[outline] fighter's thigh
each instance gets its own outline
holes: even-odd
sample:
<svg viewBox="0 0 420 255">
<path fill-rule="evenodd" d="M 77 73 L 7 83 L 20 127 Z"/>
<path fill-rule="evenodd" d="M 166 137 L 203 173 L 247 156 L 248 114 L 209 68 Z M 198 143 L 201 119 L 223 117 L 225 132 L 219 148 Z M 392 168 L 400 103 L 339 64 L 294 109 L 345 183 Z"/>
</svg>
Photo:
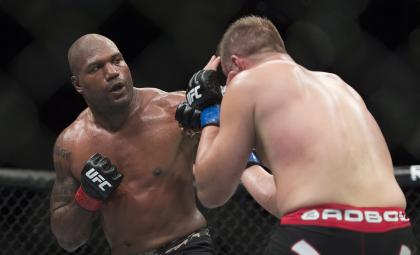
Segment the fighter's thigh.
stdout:
<svg viewBox="0 0 420 255">
<path fill-rule="evenodd" d="M 418 254 L 417 248 L 415 242 L 415 238 L 413 233 L 412 228 L 406 228 L 402 229 L 399 229 L 383 233 L 376 233 L 366 234 L 364 238 L 366 245 L 365 250 L 365 254 L 378 254 L 385 255 L 389 254 L 396 255 L 414 255 Z"/>
</svg>

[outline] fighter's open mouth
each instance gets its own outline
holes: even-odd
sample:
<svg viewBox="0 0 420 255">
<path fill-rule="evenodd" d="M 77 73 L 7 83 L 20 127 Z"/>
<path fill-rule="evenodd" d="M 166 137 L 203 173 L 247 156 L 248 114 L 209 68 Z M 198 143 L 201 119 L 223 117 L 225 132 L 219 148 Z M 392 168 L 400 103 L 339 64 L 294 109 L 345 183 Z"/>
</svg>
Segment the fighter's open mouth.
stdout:
<svg viewBox="0 0 420 255">
<path fill-rule="evenodd" d="M 125 86 L 121 83 L 116 83 L 118 84 L 114 84 L 111 88 L 110 92 L 115 92 L 120 90 Z"/>
</svg>

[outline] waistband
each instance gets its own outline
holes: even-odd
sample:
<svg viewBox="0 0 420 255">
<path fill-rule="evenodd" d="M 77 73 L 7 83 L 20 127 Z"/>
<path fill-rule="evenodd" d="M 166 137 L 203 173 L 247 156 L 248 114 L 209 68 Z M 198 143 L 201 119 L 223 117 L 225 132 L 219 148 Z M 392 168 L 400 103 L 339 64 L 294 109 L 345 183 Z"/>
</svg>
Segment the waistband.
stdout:
<svg viewBox="0 0 420 255">
<path fill-rule="evenodd" d="M 178 238 L 159 248 L 148 251 L 138 254 L 139 255 L 158 255 L 167 254 L 171 252 L 173 252 L 186 245 L 192 240 L 196 238 L 200 238 L 201 237 L 206 236 L 210 237 L 210 231 L 207 227 L 203 227 L 185 236 Z"/>
<path fill-rule="evenodd" d="M 330 227 L 340 228 L 350 230 L 361 232 L 373 232 L 371 233 L 386 232 L 392 230 L 411 226 L 409 218 L 406 217 L 405 212 L 402 208 L 392 207 L 357 207 L 339 204 L 322 204 L 322 205 L 310 207 L 302 208 L 283 216 L 280 220 L 280 225 L 304 225 Z"/>
</svg>

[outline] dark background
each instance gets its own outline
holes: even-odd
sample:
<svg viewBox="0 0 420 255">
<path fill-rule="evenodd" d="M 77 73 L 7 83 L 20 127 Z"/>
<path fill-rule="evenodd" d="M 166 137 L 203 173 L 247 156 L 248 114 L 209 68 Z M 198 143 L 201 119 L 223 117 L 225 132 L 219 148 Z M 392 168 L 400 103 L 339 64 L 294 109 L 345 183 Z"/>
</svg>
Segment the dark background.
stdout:
<svg viewBox="0 0 420 255">
<path fill-rule="evenodd" d="M 0 70 L 0 167 L 7 168 L 52 169 L 52 147 L 59 132 L 72 122 L 86 105 L 70 84 L 66 53 L 71 43 L 80 36 L 87 33 L 100 33 L 114 40 L 131 68 L 136 86 L 141 87 L 146 86 L 155 87 L 168 91 L 183 89 L 191 75 L 207 63 L 226 27 L 237 18 L 250 13 L 269 17 L 282 34 L 289 52 L 297 62 L 311 69 L 336 73 L 355 88 L 361 95 L 382 129 L 392 154 L 395 165 L 420 164 L 420 0 L 389 1 L 385 0 L 268 0 L 264 1 L 224 0 L 142 1 L 66 0 L 44 1 L 0 0 L 0 23 L 1 27 L 0 49 L 1 53 Z"/>
</svg>

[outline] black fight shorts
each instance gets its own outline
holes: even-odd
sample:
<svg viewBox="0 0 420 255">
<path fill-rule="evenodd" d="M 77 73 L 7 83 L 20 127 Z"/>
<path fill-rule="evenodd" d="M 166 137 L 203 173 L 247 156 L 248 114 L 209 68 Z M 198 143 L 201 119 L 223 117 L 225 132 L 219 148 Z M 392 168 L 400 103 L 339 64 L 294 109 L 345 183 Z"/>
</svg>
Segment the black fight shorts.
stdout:
<svg viewBox="0 0 420 255">
<path fill-rule="evenodd" d="M 157 249 L 139 254 L 140 255 L 212 255 L 216 254 L 209 230 L 208 228 L 202 228 L 192 233 L 177 239 Z"/>
<path fill-rule="evenodd" d="M 265 255 L 281 255 L 285 254 L 302 255 L 388 255 L 418 255 L 413 232 L 409 219 L 405 215 L 404 210 L 399 208 L 382 208 L 354 207 L 336 204 L 328 204 L 324 205 L 300 209 L 286 215 L 281 218 L 280 224 L 275 227 L 273 231 L 265 251 Z"/>
</svg>

